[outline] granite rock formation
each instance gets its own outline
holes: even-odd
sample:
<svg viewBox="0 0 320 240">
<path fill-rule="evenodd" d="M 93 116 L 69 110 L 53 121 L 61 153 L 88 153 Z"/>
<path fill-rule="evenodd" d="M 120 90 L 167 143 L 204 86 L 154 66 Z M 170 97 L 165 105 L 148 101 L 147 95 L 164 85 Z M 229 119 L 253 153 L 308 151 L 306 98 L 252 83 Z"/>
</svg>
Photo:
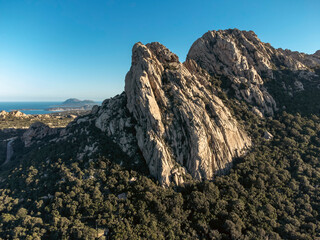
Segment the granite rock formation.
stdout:
<svg viewBox="0 0 320 240">
<path fill-rule="evenodd" d="M 162 186 L 167 186 L 173 183 L 178 185 L 183 183 L 186 174 L 190 174 L 194 178 L 199 180 L 212 179 L 215 174 L 226 172 L 231 166 L 234 158 L 242 155 L 251 145 L 251 140 L 232 115 L 229 110 L 217 95 L 211 81 L 211 76 L 200 68 L 195 61 L 189 60 L 184 63 L 180 63 L 178 57 L 160 43 L 153 43 L 145 45 L 138 43 L 133 47 L 131 68 L 126 77 L 125 84 L 125 92 L 112 98 L 105 100 L 100 107 L 94 106 L 90 115 L 76 119 L 71 125 L 87 123 L 92 123 L 109 137 L 134 161 L 141 159 L 141 153 L 148 166 L 150 174 L 158 180 Z M 69 130 L 61 132 L 62 136 L 70 136 Z"/>
<path fill-rule="evenodd" d="M 24 134 L 23 139 L 27 147 L 37 141 L 53 134 L 51 141 L 74 140 L 77 134 L 88 135 L 84 149 L 79 149 L 79 158 L 97 151 L 98 140 L 90 131 L 98 128 L 135 162 L 143 159 L 147 164 L 150 174 L 164 186 L 168 186 L 173 183 L 178 185 L 183 183 L 187 174 L 198 180 L 212 179 L 217 174 L 226 172 L 232 165 L 233 159 L 244 154 L 252 144 L 251 139 L 233 115 L 225 102 L 219 96 L 220 88 L 215 85 L 215 76 L 220 77 L 238 99 L 246 101 L 253 112 L 261 118 L 273 115 L 278 109 L 275 101 L 265 85 L 266 79 L 276 79 L 285 69 L 294 72 L 297 77 L 288 85 L 283 82 L 283 93 L 290 94 L 305 91 L 304 81 L 312 80 L 315 75 L 313 68 L 320 66 L 320 56 L 319 51 L 312 55 L 273 48 L 270 44 L 262 43 L 254 33 L 232 29 L 207 32 L 193 44 L 184 63 L 179 62 L 179 57 L 158 42 L 148 44 L 136 43 L 132 51 L 132 65 L 125 78 L 125 91 L 121 94 L 104 101 L 102 106 L 94 106 L 90 114 L 76 119 L 65 129 L 54 131 L 43 125 L 34 125 Z M 271 141 L 272 135 L 266 131 L 264 138 Z"/>
<path fill-rule="evenodd" d="M 320 65 L 320 60 L 318 52 L 312 55 L 280 49 L 273 48 L 270 44 L 261 42 L 257 35 L 252 31 L 241 31 L 237 29 L 230 29 L 228 30 L 210 31 L 206 33 L 193 44 L 188 54 L 187 59 L 196 61 L 199 66 L 214 75 L 221 75 L 227 77 L 231 82 L 231 86 L 234 90 L 237 97 L 257 106 L 262 114 L 267 115 L 273 115 L 277 108 L 274 98 L 270 94 L 264 86 L 264 77 L 274 78 L 273 73 L 275 71 L 286 69 L 293 71 L 308 71 L 312 68 Z M 301 73 L 301 77 L 309 77 L 311 72 L 306 75 Z"/>
</svg>

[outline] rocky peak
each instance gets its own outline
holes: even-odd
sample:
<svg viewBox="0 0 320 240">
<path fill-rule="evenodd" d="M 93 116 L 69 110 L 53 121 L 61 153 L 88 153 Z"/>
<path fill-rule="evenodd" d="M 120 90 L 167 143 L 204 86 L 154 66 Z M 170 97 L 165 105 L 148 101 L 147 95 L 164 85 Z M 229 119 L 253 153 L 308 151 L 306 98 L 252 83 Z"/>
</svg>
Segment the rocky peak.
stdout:
<svg viewBox="0 0 320 240">
<path fill-rule="evenodd" d="M 320 50 L 318 50 L 312 55 L 318 58 L 320 58 Z"/>
<path fill-rule="evenodd" d="M 146 46 L 156 57 L 163 65 L 168 64 L 176 62 L 179 62 L 179 59 L 177 55 L 173 53 L 167 48 L 158 42 L 154 42 L 152 43 L 146 44 Z"/>
<path fill-rule="evenodd" d="M 184 64 L 180 63 L 178 57 L 165 47 L 157 42 L 145 45 L 138 43 L 133 47 L 132 66 L 126 77 L 125 91 L 127 98 L 127 107 L 137 123 L 135 127 L 138 145 L 148 165 L 151 174 L 158 179 L 161 184 L 168 185 L 172 182 L 179 184 L 183 182 L 183 176 L 187 172 L 197 179 L 211 179 L 216 172 L 222 172 L 229 168 L 233 158 L 243 153 L 251 144 L 250 139 L 231 115 L 229 110 L 209 87 L 209 75 L 200 71 L 195 61 L 188 61 Z"/>
<path fill-rule="evenodd" d="M 307 69 L 312 68 L 310 69 L 320 66 L 320 59 L 316 54 L 316 53 L 312 55 L 307 54 L 295 51 L 287 50 L 289 49 L 284 50 L 280 49 L 276 49 L 281 52 L 288 57 L 290 57 L 296 61 L 297 61 L 303 64 L 306 68 Z M 304 70 L 306 70 L 305 69 L 301 69 Z"/>
<path fill-rule="evenodd" d="M 231 81 L 231 85 L 235 92 L 237 98 L 243 99 L 249 103 L 257 106 L 264 115 L 273 115 L 274 111 L 277 110 L 276 104 L 273 98 L 264 86 L 264 81 L 262 76 L 266 76 L 273 79 L 273 72 L 277 70 L 288 69 L 292 71 L 298 71 L 307 70 L 316 66 L 320 66 L 320 61 L 314 56 L 296 52 L 292 52 L 288 50 L 274 49 L 270 44 L 261 42 L 257 35 L 252 31 L 241 31 L 237 29 L 230 29 L 228 30 L 210 31 L 206 33 L 193 44 L 188 54 L 187 59 L 192 59 L 201 67 L 213 75 L 221 75 L 225 76 Z"/>
</svg>

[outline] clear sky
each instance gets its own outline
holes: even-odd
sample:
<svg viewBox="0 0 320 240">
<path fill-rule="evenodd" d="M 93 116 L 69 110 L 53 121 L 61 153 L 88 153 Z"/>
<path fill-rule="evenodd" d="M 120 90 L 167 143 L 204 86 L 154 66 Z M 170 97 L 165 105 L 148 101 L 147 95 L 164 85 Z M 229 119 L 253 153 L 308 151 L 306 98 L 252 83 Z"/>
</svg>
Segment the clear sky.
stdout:
<svg viewBox="0 0 320 240">
<path fill-rule="evenodd" d="M 131 50 L 134 43 L 140 41 L 144 43 L 155 41 L 162 43 L 179 56 L 180 60 L 184 60 L 193 42 L 209 30 L 236 28 L 243 30 L 253 30 L 263 42 L 268 42 L 275 47 L 287 48 L 308 53 L 313 53 L 320 48 L 320 0 L 198 0 L 169 1 L 165 0 L 133 1 L 117 0 L 0 0 L 0 101 L 49 101 L 64 100 L 71 97 L 85 99 L 102 100 L 122 92 L 124 88 L 124 78 L 131 65 Z"/>
</svg>

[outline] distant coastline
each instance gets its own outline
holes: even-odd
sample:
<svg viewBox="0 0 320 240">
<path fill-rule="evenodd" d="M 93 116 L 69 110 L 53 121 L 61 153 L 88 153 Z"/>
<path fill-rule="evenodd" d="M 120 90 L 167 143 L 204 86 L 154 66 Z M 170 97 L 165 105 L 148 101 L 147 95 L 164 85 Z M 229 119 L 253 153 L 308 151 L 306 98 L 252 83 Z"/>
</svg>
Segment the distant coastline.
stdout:
<svg viewBox="0 0 320 240">
<path fill-rule="evenodd" d="M 75 106 L 67 105 L 63 104 L 67 101 L 63 102 L 0 102 L 0 111 L 5 110 L 3 111 L 9 112 L 16 111 L 20 111 L 28 115 L 48 114 L 53 113 L 71 111 L 89 111 L 95 105 L 101 105 L 101 102 L 96 102 L 92 101 L 90 107 L 80 106 L 82 105 Z"/>
<path fill-rule="evenodd" d="M 91 106 L 79 107 L 57 107 L 46 109 L 48 111 L 56 112 L 67 111 L 82 110 L 91 110 L 94 105 L 89 105 Z"/>
<path fill-rule="evenodd" d="M 38 111 L 41 109 L 13 109 L 10 111 Z"/>
</svg>

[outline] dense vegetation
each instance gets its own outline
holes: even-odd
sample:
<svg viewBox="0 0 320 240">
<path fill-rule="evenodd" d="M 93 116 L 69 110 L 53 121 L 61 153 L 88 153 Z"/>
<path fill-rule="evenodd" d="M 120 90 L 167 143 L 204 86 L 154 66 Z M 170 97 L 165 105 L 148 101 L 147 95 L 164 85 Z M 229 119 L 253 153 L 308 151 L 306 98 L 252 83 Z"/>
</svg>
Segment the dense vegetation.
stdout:
<svg viewBox="0 0 320 240">
<path fill-rule="evenodd" d="M 10 167 L 14 170 L 6 169 L 1 170 L 0 191 L 0 238 L 5 239 L 97 239 L 107 232 L 109 239 L 299 239 L 318 239 L 320 232 L 320 118 L 318 114 L 307 114 L 280 112 L 273 118 L 260 119 L 249 111 L 249 106 L 236 100 L 227 100 L 225 93 L 219 92 L 234 112 L 235 116 L 241 121 L 254 140 L 254 146 L 247 155 L 236 160 L 232 169 L 228 175 L 216 177 L 213 181 L 199 182 L 191 180 L 181 187 L 162 188 L 149 177 L 142 162 L 136 165 L 107 138 L 93 128 L 92 133 L 95 138 L 100 139 L 101 154 L 76 160 L 74 154 L 80 144 L 86 145 L 87 137 L 79 133 L 78 140 L 42 145 L 39 150 L 26 149 L 17 160 L 17 164 Z M 275 137 L 267 142 L 263 136 L 266 130 Z"/>
<path fill-rule="evenodd" d="M 299 113 L 303 115 L 318 114 L 320 113 L 320 93 L 320 69 L 314 69 L 314 71 L 318 77 L 311 76 L 305 79 L 303 78 L 299 78 L 299 75 L 305 73 L 303 71 L 293 72 L 289 70 L 275 71 L 273 73 L 275 77 L 274 79 L 266 79 L 266 86 L 271 94 L 275 99 L 279 108 L 284 110 L 290 113 Z M 298 83 L 299 80 L 303 85 L 303 91 L 294 83 Z"/>
</svg>

